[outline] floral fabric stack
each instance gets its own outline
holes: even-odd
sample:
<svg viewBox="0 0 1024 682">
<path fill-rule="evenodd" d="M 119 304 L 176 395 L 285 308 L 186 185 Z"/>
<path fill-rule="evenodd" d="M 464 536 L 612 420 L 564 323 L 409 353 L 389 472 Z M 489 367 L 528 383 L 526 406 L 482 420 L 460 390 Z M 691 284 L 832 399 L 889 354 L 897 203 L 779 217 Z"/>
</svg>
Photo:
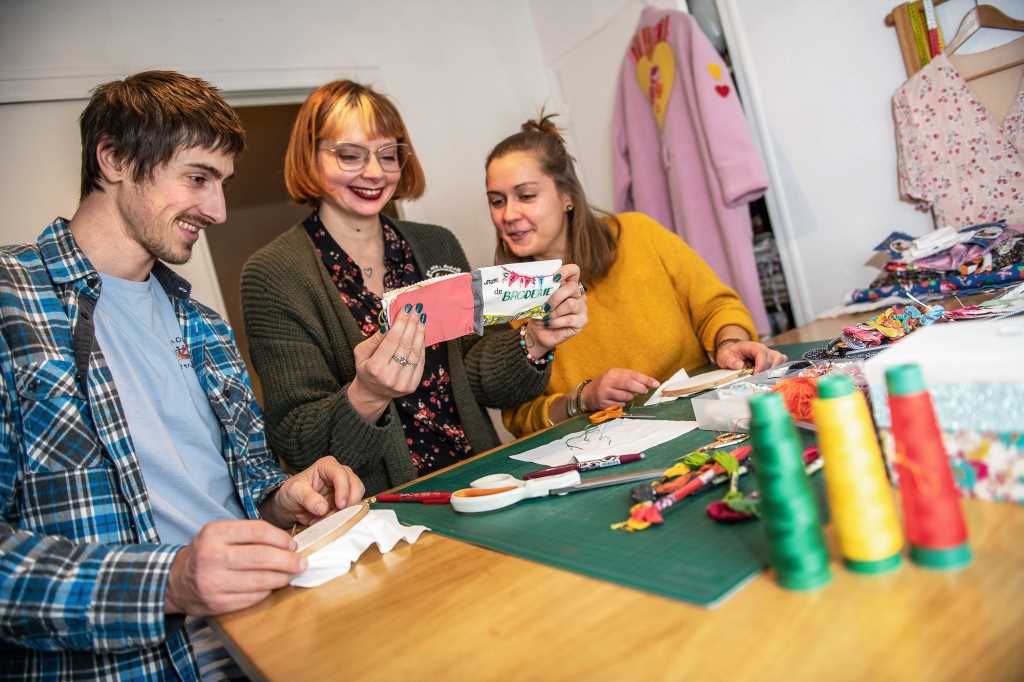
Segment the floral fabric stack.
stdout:
<svg viewBox="0 0 1024 682">
<path fill-rule="evenodd" d="M 977 225 L 959 230 L 943 228 L 915 240 L 905 233 L 895 232 L 874 249 L 889 260 L 868 288 L 855 290 L 849 294 L 847 303 L 863 303 L 894 296 L 906 298 L 949 293 L 971 293 L 1024 280 L 1024 225 L 1007 225 L 1004 221 Z"/>
</svg>

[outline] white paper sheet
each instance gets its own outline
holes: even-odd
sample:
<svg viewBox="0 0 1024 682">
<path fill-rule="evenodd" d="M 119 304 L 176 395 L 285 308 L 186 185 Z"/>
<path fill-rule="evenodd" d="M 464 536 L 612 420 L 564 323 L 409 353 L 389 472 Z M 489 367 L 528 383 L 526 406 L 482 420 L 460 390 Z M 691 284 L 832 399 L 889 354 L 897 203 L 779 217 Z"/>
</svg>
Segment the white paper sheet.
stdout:
<svg viewBox="0 0 1024 682">
<path fill-rule="evenodd" d="M 662 395 L 663 391 L 668 387 L 672 388 L 688 379 L 689 376 L 685 369 L 680 369 L 667 380 L 661 384 L 644 404 L 645 407 L 660 404 L 664 402 L 669 402 L 677 399 L 677 397 L 666 397 Z"/>
<path fill-rule="evenodd" d="M 348 572 L 351 566 L 372 544 L 377 544 L 380 553 L 389 553 L 401 539 L 412 545 L 418 540 L 421 534 L 429 529 L 423 525 L 402 526 L 393 510 L 370 510 L 366 516 L 341 537 L 309 556 L 307 570 L 290 580 L 291 585 L 299 587 L 316 587 Z"/>
<path fill-rule="evenodd" d="M 595 426 L 585 438 L 582 431 L 578 432 L 520 454 L 511 456 L 512 459 L 550 466 L 569 464 L 575 461 L 587 461 L 601 457 L 641 452 L 683 435 L 697 427 L 696 421 L 653 420 L 645 419 L 619 419 Z M 567 442 L 575 447 L 568 447 Z"/>
</svg>

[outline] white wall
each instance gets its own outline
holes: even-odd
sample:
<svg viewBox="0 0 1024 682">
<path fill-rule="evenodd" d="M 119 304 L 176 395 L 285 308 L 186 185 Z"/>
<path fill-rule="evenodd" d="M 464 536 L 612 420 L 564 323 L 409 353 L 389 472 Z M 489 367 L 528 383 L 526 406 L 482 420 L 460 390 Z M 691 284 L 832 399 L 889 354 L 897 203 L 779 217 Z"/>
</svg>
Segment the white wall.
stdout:
<svg viewBox="0 0 1024 682">
<path fill-rule="evenodd" d="M 918 236 L 933 228 L 930 216 L 918 212 L 898 197 L 894 132 L 890 104 L 892 93 L 907 79 L 894 30 L 884 25 L 884 16 L 897 3 L 892 0 L 718 0 L 746 100 L 753 105 L 752 117 L 775 182 L 768 198 L 791 290 L 806 304 L 796 309 L 798 323 L 838 304 L 849 289 L 866 286 L 877 272 L 863 265 L 875 244 L 896 228 Z M 945 36 L 950 39 L 972 0 L 952 0 L 939 8 Z M 1023 0 L 992 1 L 1011 15 L 1024 16 Z M 990 31 L 971 40 L 975 50 L 1004 41 Z"/>
<path fill-rule="evenodd" d="M 0 105 L 0 137 L 6 149 L 0 164 L 0 203 L 6 210 L 0 225 L 0 244 L 30 240 L 58 213 L 69 217 L 77 203 L 80 150 L 75 120 L 92 85 L 148 68 L 170 68 L 205 77 L 228 92 L 233 103 L 253 101 L 252 93 L 269 87 L 295 99 L 329 78 L 349 76 L 369 80 L 397 100 L 428 176 L 427 196 L 404 207 L 407 218 L 444 224 L 456 233 L 474 264 L 491 264 L 495 239 L 484 199 L 483 161 L 489 149 L 548 99 L 548 86 L 536 32 L 527 3 L 504 0 L 433 0 L 429 2 L 294 0 L 288 3 L 266 0 L 208 2 L 192 0 L 174 2 L 7 0 L 0 9 L 0 102 L 19 102 Z M 201 243 L 187 273 L 199 298 L 219 306 L 219 295 Z"/>
<path fill-rule="evenodd" d="M 649 4 L 671 9 L 685 9 L 685 0 L 563 0 L 557 3 L 546 0 L 529 0 L 545 62 L 552 80 L 552 94 L 549 108 L 562 113 L 558 123 L 567 128 L 567 137 L 591 204 L 609 211 L 614 209 L 612 131 L 614 101 L 621 64 L 644 7 Z"/>
<path fill-rule="evenodd" d="M 619 65 L 644 3 L 640 0 L 432 0 L 428 2 L 329 0 L 203 2 L 7 0 L 0 5 L 0 103 L 0 119 L 0 200 L 6 212 L 0 224 L 0 243 L 30 240 L 55 215 L 71 216 L 77 202 L 79 154 L 76 120 L 90 86 L 149 67 L 173 68 L 203 76 L 229 91 L 232 103 L 264 101 L 267 87 L 293 101 L 329 78 L 347 76 L 373 82 L 396 99 L 411 130 L 428 175 L 428 195 L 405 207 L 407 218 L 444 224 L 455 231 L 474 264 L 490 263 L 494 242 L 483 194 L 483 159 L 491 147 L 544 105 L 561 112 L 591 198 L 597 205 L 612 208 L 610 135 L 612 100 Z M 894 228 L 921 235 L 932 223 L 897 197 L 894 140 L 888 99 L 905 77 L 894 31 L 882 23 L 894 0 L 718 0 L 726 22 L 731 22 L 731 50 L 740 63 L 739 86 L 756 111 L 752 116 L 777 182 L 768 196 L 774 218 L 790 230 L 781 243 L 791 287 L 807 304 L 796 312 L 801 322 L 838 303 L 846 290 L 867 284 L 874 272 L 861 265 L 876 242 Z M 217 306 L 220 296 L 203 247 L 186 272 L 200 297 Z M 948 38 L 972 0 L 951 0 L 937 9 Z M 996 31 L 983 31 L 963 49 L 982 49 L 1007 39 Z M 1011 15 L 1024 17 L 1024 0 L 991 0 Z M 657 0 L 657 5 L 684 7 L 684 0 Z"/>
</svg>

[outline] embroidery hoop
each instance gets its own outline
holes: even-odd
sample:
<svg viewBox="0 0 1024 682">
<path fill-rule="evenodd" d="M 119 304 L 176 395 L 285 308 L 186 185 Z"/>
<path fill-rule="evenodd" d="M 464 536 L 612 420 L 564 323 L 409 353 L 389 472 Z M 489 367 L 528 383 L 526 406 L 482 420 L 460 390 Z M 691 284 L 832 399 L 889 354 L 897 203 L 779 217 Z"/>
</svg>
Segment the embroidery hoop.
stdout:
<svg viewBox="0 0 1024 682">
<path fill-rule="evenodd" d="M 297 553 L 301 556 L 307 557 L 343 536 L 365 517 L 369 510 L 369 505 L 365 501 L 359 504 L 338 511 L 317 522 L 295 535 L 294 539 L 297 544 Z"/>
</svg>

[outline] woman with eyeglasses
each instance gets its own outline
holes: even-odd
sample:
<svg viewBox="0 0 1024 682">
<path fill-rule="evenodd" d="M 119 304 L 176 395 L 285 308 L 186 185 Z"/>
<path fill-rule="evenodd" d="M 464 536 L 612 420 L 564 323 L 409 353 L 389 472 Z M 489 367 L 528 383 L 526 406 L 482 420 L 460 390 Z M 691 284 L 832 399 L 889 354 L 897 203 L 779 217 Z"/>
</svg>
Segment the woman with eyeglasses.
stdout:
<svg viewBox="0 0 1024 682">
<path fill-rule="evenodd" d="M 692 371 L 707 364 L 710 359 L 721 368 L 765 370 L 782 362 L 786 357 L 757 341 L 753 321 L 734 291 L 725 286 L 694 250 L 647 215 L 635 212 L 612 215 L 595 210 L 588 202 L 563 139 L 549 114 L 524 123 L 519 131 L 497 144 L 486 159 L 486 194 L 498 240 L 496 259 L 500 264 L 558 258 L 579 264 L 590 301 L 590 321 L 587 328 L 564 344 L 554 367 L 544 395 L 503 412 L 505 426 L 519 437 L 575 415 L 624 404 L 654 388 L 680 368 Z"/>
<path fill-rule="evenodd" d="M 251 358 L 262 383 L 268 436 L 274 453 L 298 471 L 327 452 L 357 472 L 370 495 L 453 463 L 499 444 L 485 407 L 508 408 L 541 395 L 548 381 L 553 348 L 585 326 L 587 315 L 576 265 L 565 265 L 559 273 L 562 284 L 552 297 L 550 319 L 527 323 L 525 335 L 510 328 L 426 347 L 423 329 L 432 312 L 420 305 L 407 306 L 385 333 L 380 332 L 379 317 L 383 292 L 443 274 L 470 271 L 467 260 L 455 237 L 443 227 L 390 219 L 381 212 L 391 199 L 416 199 L 424 193 L 425 177 L 400 114 L 388 98 L 363 85 L 342 79 L 320 87 L 303 102 L 295 121 L 285 159 L 285 183 L 292 198 L 313 208 L 309 216 L 252 256 L 242 274 L 242 303 Z"/>
</svg>

